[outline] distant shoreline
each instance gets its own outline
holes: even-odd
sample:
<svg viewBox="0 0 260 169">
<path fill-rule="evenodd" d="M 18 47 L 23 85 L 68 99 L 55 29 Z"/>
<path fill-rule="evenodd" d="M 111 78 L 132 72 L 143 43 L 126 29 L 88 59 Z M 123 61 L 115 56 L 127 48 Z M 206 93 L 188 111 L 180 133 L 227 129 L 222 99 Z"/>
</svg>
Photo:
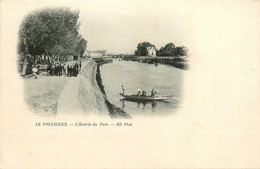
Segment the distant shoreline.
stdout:
<svg viewBox="0 0 260 169">
<path fill-rule="evenodd" d="M 180 69 L 187 70 L 188 70 L 189 66 L 187 57 L 175 57 L 169 56 L 159 57 L 155 57 L 137 56 L 124 56 L 123 55 L 122 60 L 127 61 L 134 61 L 142 63 L 154 64 L 156 67 L 158 63 L 172 66 Z"/>
</svg>

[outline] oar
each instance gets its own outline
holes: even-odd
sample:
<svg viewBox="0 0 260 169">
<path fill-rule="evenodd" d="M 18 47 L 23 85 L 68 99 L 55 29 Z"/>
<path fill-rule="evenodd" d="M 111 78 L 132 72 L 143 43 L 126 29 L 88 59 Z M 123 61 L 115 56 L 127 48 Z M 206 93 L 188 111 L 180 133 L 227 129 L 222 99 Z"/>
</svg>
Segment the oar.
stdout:
<svg viewBox="0 0 260 169">
<path fill-rule="evenodd" d="M 173 96 L 163 96 L 161 97 L 166 97 L 171 98 L 175 100 L 181 100 L 177 98 L 176 98 Z"/>
<path fill-rule="evenodd" d="M 161 96 L 164 97 L 175 97 L 173 95 L 171 96 Z"/>
</svg>

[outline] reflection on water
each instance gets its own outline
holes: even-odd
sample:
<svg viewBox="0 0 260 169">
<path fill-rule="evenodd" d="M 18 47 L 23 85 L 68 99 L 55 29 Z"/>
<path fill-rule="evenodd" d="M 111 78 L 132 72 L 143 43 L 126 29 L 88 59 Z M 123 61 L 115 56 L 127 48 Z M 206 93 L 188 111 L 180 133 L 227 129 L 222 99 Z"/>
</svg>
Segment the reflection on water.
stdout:
<svg viewBox="0 0 260 169">
<path fill-rule="evenodd" d="M 151 102 L 145 101 L 133 101 L 124 99 L 120 99 L 120 100 L 122 103 L 122 107 L 124 110 L 125 106 L 125 102 L 132 102 L 137 103 L 137 107 L 139 108 L 141 104 L 145 107 L 147 103 L 151 103 L 151 107 L 153 110 L 156 106 L 156 101 L 149 101 Z"/>
<path fill-rule="evenodd" d="M 121 107 L 128 113 L 132 116 L 142 115 L 161 114 L 168 114 L 176 111 L 180 104 L 181 93 L 182 85 L 182 78 L 184 70 L 179 69 L 166 65 L 157 65 L 142 63 L 127 61 L 120 61 L 116 60 L 112 63 L 106 64 L 101 66 L 101 74 L 103 83 L 108 99 L 117 106 Z M 157 92 L 159 96 L 164 96 L 165 100 L 163 101 L 131 101 L 123 99 L 124 98 L 118 94 L 122 92 L 121 85 L 124 85 L 125 90 L 125 94 L 136 94 L 138 89 L 143 89 L 150 95 L 152 88 Z M 175 98 L 171 98 L 172 95 Z"/>
</svg>

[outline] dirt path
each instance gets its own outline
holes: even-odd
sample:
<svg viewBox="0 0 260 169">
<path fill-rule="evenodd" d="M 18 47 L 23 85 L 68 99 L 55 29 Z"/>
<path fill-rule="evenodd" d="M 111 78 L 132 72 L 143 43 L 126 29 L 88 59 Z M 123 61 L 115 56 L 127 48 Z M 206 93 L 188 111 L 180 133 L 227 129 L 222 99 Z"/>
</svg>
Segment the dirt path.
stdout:
<svg viewBox="0 0 260 169">
<path fill-rule="evenodd" d="M 66 85 L 63 89 L 58 99 L 57 114 L 58 117 L 63 116 L 73 115 L 73 116 L 77 115 L 82 116 L 84 113 L 82 106 L 78 98 L 79 86 L 80 79 L 80 75 L 76 76 L 78 77 L 70 77 Z"/>
<path fill-rule="evenodd" d="M 80 74 L 76 77 L 70 77 L 66 85 L 63 89 L 60 95 L 59 94 L 57 109 L 57 117 L 64 116 L 82 116 L 84 115 L 84 111 L 82 105 L 79 100 L 78 96 L 79 92 L 79 85 L 81 77 L 81 74 Z M 86 64 L 90 61 L 86 61 L 82 62 L 82 68 L 86 66 Z"/>
<path fill-rule="evenodd" d="M 24 79 L 25 95 L 25 100 L 28 105 L 28 108 L 38 115 L 43 116 L 56 116 L 58 99 L 59 96 L 69 79 L 69 78 L 65 77 L 51 76 L 40 76 L 42 75 L 38 76 L 38 79 L 30 78 L 28 79 Z"/>
</svg>

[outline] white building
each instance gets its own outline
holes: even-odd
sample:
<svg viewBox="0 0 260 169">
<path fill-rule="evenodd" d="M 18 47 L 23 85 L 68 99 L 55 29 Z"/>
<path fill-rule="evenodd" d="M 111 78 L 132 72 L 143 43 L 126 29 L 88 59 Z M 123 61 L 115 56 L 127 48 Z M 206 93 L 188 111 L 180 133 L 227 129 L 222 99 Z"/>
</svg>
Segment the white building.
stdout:
<svg viewBox="0 0 260 169">
<path fill-rule="evenodd" d="M 87 56 L 92 58 L 105 57 L 107 56 L 107 51 L 105 50 L 100 50 L 98 51 L 87 51 L 86 54 Z"/>
<path fill-rule="evenodd" d="M 147 47 L 147 55 L 146 56 L 152 57 L 156 57 L 156 50 L 154 46 L 150 46 L 152 47 Z"/>
</svg>

